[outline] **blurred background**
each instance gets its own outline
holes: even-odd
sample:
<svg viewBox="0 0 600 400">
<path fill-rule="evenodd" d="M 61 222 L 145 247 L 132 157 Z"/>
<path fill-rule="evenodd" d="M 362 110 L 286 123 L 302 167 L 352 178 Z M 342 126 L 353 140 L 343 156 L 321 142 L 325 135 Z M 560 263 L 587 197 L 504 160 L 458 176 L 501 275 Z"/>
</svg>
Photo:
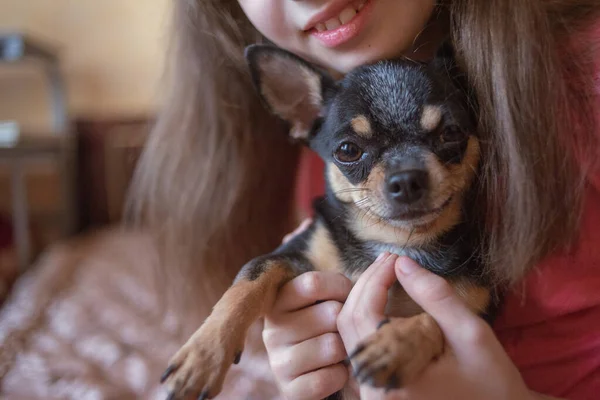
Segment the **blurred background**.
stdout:
<svg viewBox="0 0 600 400">
<path fill-rule="evenodd" d="M 121 217 L 124 196 L 134 167 L 160 100 L 158 85 L 161 75 L 166 44 L 169 6 L 166 0 L 0 0 L 0 276 L 5 278 L 30 265 L 45 248 L 64 237 L 117 222 Z"/>
<path fill-rule="evenodd" d="M 160 84 L 167 44 L 172 0 L 0 0 L 0 398 L 10 400 L 163 399 L 168 396 L 158 380 L 169 360 L 210 311 L 220 287 L 174 273 L 167 279 L 154 238 L 147 232 L 123 228 L 120 223 L 126 191 L 161 101 Z M 232 369 L 223 398 L 276 398 L 277 393 L 260 340 L 261 330 L 259 324 L 250 336 L 253 350 L 247 348 L 241 364 Z M 172 288 L 185 288 L 193 297 L 182 296 L 171 303 L 167 301 Z"/>
</svg>

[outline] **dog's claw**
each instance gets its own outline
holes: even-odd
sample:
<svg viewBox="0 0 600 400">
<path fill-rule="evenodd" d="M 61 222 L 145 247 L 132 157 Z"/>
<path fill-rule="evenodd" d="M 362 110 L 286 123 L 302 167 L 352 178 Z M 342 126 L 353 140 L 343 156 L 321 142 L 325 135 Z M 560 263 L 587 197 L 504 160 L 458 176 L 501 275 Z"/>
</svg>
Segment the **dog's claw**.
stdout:
<svg viewBox="0 0 600 400">
<path fill-rule="evenodd" d="M 364 344 L 360 344 L 348 357 L 350 360 L 354 358 L 363 351 L 366 347 Z"/>
<path fill-rule="evenodd" d="M 174 392 L 170 392 L 166 400 L 175 400 L 175 394 Z"/>
<path fill-rule="evenodd" d="M 160 382 L 161 384 L 165 382 L 168 377 L 176 370 L 176 366 L 172 364 L 173 365 L 169 365 L 160 378 Z M 169 398 L 168 400 L 173 400 Z"/>
<path fill-rule="evenodd" d="M 397 388 L 400 387 L 400 383 L 398 378 L 396 375 L 392 375 L 389 380 L 385 388 L 385 393 L 389 393 L 388 392 Z"/>
<path fill-rule="evenodd" d="M 388 318 L 385 319 L 379 322 L 376 329 L 378 330 L 383 326 L 390 322 L 390 319 Z"/>
<path fill-rule="evenodd" d="M 390 390 L 398 388 L 417 378 L 434 357 L 441 354 L 443 339 L 441 332 L 434 323 L 429 321 L 429 316 L 393 320 L 383 323 L 376 332 L 354 351 L 352 357 L 352 363 L 355 368 L 354 375 L 359 383 L 366 383 L 374 387 Z"/>
<path fill-rule="evenodd" d="M 361 373 L 366 366 L 366 363 L 361 363 L 363 364 L 357 365 L 359 366 L 355 368 L 353 372 L 353 377 L 358 378 Z"/>
<path fill-rule="evenodd" d="M 357 373 L 357 379 L 358 379 L 360 383 L 362 383 L 373 376 L 380 371 L 386 368 L 385 364 L 381 366 L 369 369 L 361 368 L 362 369 L 358 375 Z M 362 364 L 361 367 L 363 367 Z"/>
<path fill-rule="evenodd" d="M 199 396 L 197 399 L 198 400 L 204 400 L 208 399 L 208 391 L 206 390 L 204 390 Z"/>
<path fill-rule="evenodd" d="M 242 353 L 241 351 L 237 353 L 233 362 L 235 364 L 239 364 L 239 363 L 241 359 Z"/>
</svg>

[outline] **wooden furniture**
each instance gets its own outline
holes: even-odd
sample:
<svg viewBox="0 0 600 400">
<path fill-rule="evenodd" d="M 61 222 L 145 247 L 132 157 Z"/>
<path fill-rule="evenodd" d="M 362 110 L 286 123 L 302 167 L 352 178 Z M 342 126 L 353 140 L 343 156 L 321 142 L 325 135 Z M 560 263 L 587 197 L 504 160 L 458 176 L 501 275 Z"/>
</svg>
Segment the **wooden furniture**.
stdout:
<svg viewBox="0 0 600 400">
<path fill-rule="evenodd" d="M 57 164 L 59 172 L 61 199 L 61 231 L 64 236 L 74 233 L 77 229 L 76 172 L 76 149 L 75 136 L 71 129 L 66 108 L 65 90 L 55 49 L 51 46 L 24 34 L 14 32 L 0 34 L 0 63 L 33 63 L 40 66 L 47 80 L 52 113 L 52 123 L 51 132 L 45 134 L 21 132 L 17 141 L 9 145 L 0 146 L 0 163 L 9 166 L 11 173 L 11 181 L 13 224 L 14 233 L 20 268 L 25 269 L 32 260 L 29 227 L 28 197 L 25 182 L 25 170 L 27 163 L 41 159 L 50 160 Z"/>
<path fill-rule="evenodd" d="M 81 224 L 84 229 L 96 229 L 120 222 L 125 199 L 135 167 L 145 145 L 146 139 L 153 122 L 153 117 L 145 115 L 114 118 L 79 119 L 75 121 L 79 146 L 80 165 L 79 170 L 81 175 L 79 187 L 80 195 Z"/>
</svg>

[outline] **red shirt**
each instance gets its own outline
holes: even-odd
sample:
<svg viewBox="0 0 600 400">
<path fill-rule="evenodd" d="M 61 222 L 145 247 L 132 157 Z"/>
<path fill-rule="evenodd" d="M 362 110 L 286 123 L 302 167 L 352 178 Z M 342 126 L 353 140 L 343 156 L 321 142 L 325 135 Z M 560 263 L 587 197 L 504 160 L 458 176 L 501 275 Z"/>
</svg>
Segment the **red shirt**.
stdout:
<svg viewBox="0 0 600 400">
<path fill-rule="evenodd" d="M 590 172 L 585 195 L 585 203 L 579 240 L 575 249 L 567 254 L 556 254 L 543 261 L 525 278 L 522 287 L 505 299 L 504 308 L 495 325 L 496 334 L 531 389 L 544 394 L 576 400 L 600 399 L 600 173 L 597 169 Z M 575 47 L 587 52 L 593 59 L 595 86 L 594 110 L 596 115 L 596 133 L 600 139 L 600 22 L 583 35 L 576 38 Z M 596 152 L 600 157 L 600 147 Z"/>
<path fill-rule="evenodd" d="M 520 289 L 509 295 L 505 300 L 502 313 L 495 323 L 495 330 L 499 339 L 518 368 L 530 389 L 543 394 L 577 400 L 600 399 L 600 170 L 591 173 L 585 195 L 585 204 L 579 240 L 575 249 L 568 254 L 558 254 L 547 258 L 525 278 Z M 311 199 L 324 191 L 323 162 L 313 153 L 306 151 L 302 158 L 299 177 L 298 198 L 302 210 L 309 215 Z M 598 126 L 597 132 L 600 138 L 600 23 L 590 33 L 597 63 L 596 75 Z"/>
</svg>

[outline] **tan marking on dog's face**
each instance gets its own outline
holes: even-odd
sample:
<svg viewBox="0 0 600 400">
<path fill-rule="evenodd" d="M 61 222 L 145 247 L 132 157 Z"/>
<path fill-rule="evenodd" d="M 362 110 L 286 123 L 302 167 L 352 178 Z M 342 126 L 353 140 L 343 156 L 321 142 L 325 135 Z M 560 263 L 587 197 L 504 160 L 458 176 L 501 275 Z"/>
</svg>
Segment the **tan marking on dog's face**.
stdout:
<svg viewBox="0 0 600 400">
<path fill-rule="evenodd" d="M 327 172 L 329 184 L 331 185 L 334 195 L 341 201 L 345 203 L 352 203 L 354 198 L 354 192 L 360 189 L 348 181 L 348 180 L 334 163 L 329 163 L 327 167 Z"/>
<path fill-rule="evenodd" d="M 373 167 L 364 186 L 365 187 L 381 196 L 383 192 L 383 190 L 385 183 L 385 172 L 384 167 L 378 164 Z"/>
<path fill-rule="evenodd" d="M 458 184 L 461 189 L 463 190 L 470 186 L 475 176 L 480 159 L 480 147 L 478 139 L 471 136 L 469 139 L 466 152 L 461 163 L 457 165 L 450 166 L 450 171 L 453 181 Z"/>
<path fill-rule="evenodd" d="M 460 222 L 461 217 L 462 195 L 458 195 L 451 200 L 451 201 L 444 209 L 435 221 L 428 225 L 421 227 L 416 227 L 414 231 L 426 237 L 430 240 L 448 231 Z"/>
<path fill-rule="evenodd" d="M 448 206 L 444 208 L 439 216 L 434 220 L 430 224 L 418 227 L 413 227 L 409 225 L 403 226 L 395 226 L 377 215 L 361 213 L 357 210 L 351 221 L 350 226 L 354 234 L 360 239 L 364 241 L 375 241 L 396 246 L 420 246 L 432 242 L 443 233 L 447 231 L 460 222 L 461 198 L 454 198 Z"/>
<path fill-rule="evenodd" d="M 422 129 L 428 132 L 434 130 L 438 126 L 441 121 L 442 117 L 442 111 L 440 106 L 428 105 L 424 105 L 420 121 Z"/>
<path fill-rule="evenodd" d="M 378 165 L 374 166 L 366 180 L 356 185 L 352 184 L 334 163 L 329 163 L 327 167 L 327 173 L 329 182 L 336 197 L 341 201 L 347 203 L 358 203 L 357 207 L 364 209 L 377 204 L 383 200 L 383 186 L 385 178 L 385 172 L 382 166 Z M 369 201 L 363 201 L 368 195 Z"/>
<path fill-rule="evenodd" d="M 410 226 L 393 226 L 382 218 L 376 211 L 387 208 L 387 202 L 384 197 L 383 188 L 385 180 L 385 172 L 382 166 L 378 165 L 373 168 L 367 180 L 357 185 L 350 183 L 336 165 L 332 163 L 327 168 L 328 179 L 335 195 L 341 201 L 347 203 L 355 203 L 354 215 L 351 219 L 350 226 L 359 239 L 379 242 L 394 245 L 408 245 L 415 246 L 427 243 L 433 240 L 439 235 L 458 223 L 460 218 L 460 198 L 455 198 L 430 225 L 414 228 Z M 369 199 L 365 200 L 368 195 Z"/>
<path fill-rule="evenodd" d="M 305 254 L 315 269 L 319 271 L 327 271 L 342 272 L 343 270 L 339 251 L 331 239 L 329 231 L 320 223 L 316 228 L 310 239 L 308 249 Z"/>
<path fill-rule="evenodd" d="M 360 136 L 366 139 L 372 138 L 373 134 L 371 125 L 367 117 L 363 115 L 358 115 L 351 120 L 351 125 L 354 131 Z"/>
<path fill-rule="evenodd" d="M 430 205 L 432 209 L 439 208 L 452 196 L 450 203 L 430 222 L 417 226 L 406 224 L 395 224 L 385 220 L 377 210 L 383 210 L 387 205 L 383 192 L 383 186 L 385 178 L 385 172 L 382 166 L 375 166 L 365 182 L 355 186 L 351 184 L 337 167 L 333 163 L 328 170 L 329 180 L 336 195 L 340 200 L 349 203 L 359 203 L 353 211 L 354 215 L 350 222 L 351 229 L 359 239 L 366 241 L 375 241 L 392 245 L 409 246 L 418 246 L 431 242 L 460 222 L 463 194 L 471 183 L 476 171 L 479 158 L 479 147 L 478 140 L 474 137 L 470 137 L 464 157 L 461 164 L 444 167 L 433 153 L 426 158 L 426 163 L 430 178 Z M 370 196 L 368 201 L 362 201 L 366 196 Z"/>
<path fill-rule="evenodd" d="M 491 299 L 491 294 L 490 289 L 480 286 L 466 279 L 462 278 L 451 282 L 451 284 L 460 298 L 464 301 L 472 312 L 477 313 L 484 313 L 490 305 Z"/>
<path fill-rule="evenodd" d="M 479 159 L 479 143 L 476 137 L 470 137 L 468 143 L 466 151 L 460 164 L 444 166 L 434 154 L 428 154 L 426 157 L 426 165 L 429 172 L 430 180 L 430 200 L 432 208 L 440 207 L 450 196 L 456 196 L 462 194 L 471 184 L 477 170 Z"/>
</svg>

